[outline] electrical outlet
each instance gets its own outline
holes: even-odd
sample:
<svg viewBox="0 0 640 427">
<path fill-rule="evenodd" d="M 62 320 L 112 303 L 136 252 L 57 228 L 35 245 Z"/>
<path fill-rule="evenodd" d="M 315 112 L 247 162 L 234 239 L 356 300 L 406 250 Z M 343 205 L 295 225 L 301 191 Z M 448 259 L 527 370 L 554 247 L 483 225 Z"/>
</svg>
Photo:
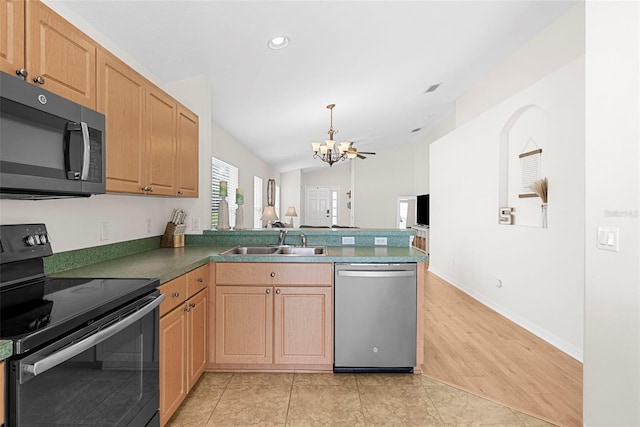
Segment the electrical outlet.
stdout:
<svg viewBox="0 0 640 427">
<path fill-rule="evenodd" d="M 110 240 L 111 226 L 110 222 L 101 222 L 100 227 L 100 240 L 102 241 Z"/>
<path fill-rule="evenodd" d="M 152 230 L 152 222 L 151 218 L 146 218 L 145 220 L 145 224 L 146 234 L 151 234 Z"/>
<path fill-rule="evenodd" d="M 342 245 L 355 245 L 355 237 L 351 237 L 342 237 Z"/>
<path fill-rule="evenodd" d="M 374 240 L 374 245 L 379 245 L 386 246 L 387 244 L 387 237 L 375 237 Z"/>
<path fill-rule="evenodd" d="M 196 217 L 192 218 L 192 224 L 191 222 L 192 227 L 192 231 L 200 231 L 201 227 L 200 219 L 199 217 Z"/>
</svg>

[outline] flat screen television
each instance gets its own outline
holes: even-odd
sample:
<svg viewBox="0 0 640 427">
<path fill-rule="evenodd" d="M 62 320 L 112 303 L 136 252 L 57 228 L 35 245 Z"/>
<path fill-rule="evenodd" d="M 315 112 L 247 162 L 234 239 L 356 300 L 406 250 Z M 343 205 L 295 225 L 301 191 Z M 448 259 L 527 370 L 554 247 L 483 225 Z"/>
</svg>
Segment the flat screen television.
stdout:
<svg viewBox="0 0 640 427">
<path fill-rule="evenodd" d="M 429 193 L 424 195 L 418 195 L 416 199 L 416 221 L 417 225 L 429 226 Z"/>
</svg>

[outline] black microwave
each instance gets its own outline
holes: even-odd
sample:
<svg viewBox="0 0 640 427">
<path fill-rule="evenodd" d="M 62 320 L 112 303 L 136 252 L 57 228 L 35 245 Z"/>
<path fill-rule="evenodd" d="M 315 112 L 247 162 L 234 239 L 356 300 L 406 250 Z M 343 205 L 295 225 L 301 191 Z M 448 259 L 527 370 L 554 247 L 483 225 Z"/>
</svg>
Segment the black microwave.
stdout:
<svg viewBox="0 0 640 427">
<path fill-rule="evenodd" d="M 106 192 L 105 166 L 105 115 L 66 99 L 8 74 L 0 72 L 0 198 L 29 199 L 42 199 L 72 197 L 85 197 Z"/>
</svg>

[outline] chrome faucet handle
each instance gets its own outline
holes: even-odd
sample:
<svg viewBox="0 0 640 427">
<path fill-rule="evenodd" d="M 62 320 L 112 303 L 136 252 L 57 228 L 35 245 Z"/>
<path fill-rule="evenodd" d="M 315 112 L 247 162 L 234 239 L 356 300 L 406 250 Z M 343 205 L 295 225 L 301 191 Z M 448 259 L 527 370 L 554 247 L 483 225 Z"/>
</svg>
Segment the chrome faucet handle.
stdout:
<svg viewBox="0 0 640 427">
<path fill-rule="evenodd" d="M 306 247 L 307 242 L 306 241 L 306 235 L 302 233 L 300 235 L 302 247 Z"/>
</svg>

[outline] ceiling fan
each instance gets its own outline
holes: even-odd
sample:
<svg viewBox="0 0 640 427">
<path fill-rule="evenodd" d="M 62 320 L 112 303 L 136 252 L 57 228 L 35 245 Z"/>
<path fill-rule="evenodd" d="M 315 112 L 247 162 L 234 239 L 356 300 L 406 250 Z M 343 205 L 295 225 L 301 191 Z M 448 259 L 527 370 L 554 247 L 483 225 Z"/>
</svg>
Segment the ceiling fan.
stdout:
<svg viewBox="0 0 640 427">
<path fill-rule="evenodd" d="M 349 158 L 353 158 L 357 157 L 362 159 L 366 159 L 366 155 L 365 157 L 364 154 L 371 155 L 376 155 L 376 153 L 374 152 L 368 152 L 360 151 L 353 147 L 353 142 L 350 142 L 349 148 L 347 150 L 347 155 Z"/>
</svg>

